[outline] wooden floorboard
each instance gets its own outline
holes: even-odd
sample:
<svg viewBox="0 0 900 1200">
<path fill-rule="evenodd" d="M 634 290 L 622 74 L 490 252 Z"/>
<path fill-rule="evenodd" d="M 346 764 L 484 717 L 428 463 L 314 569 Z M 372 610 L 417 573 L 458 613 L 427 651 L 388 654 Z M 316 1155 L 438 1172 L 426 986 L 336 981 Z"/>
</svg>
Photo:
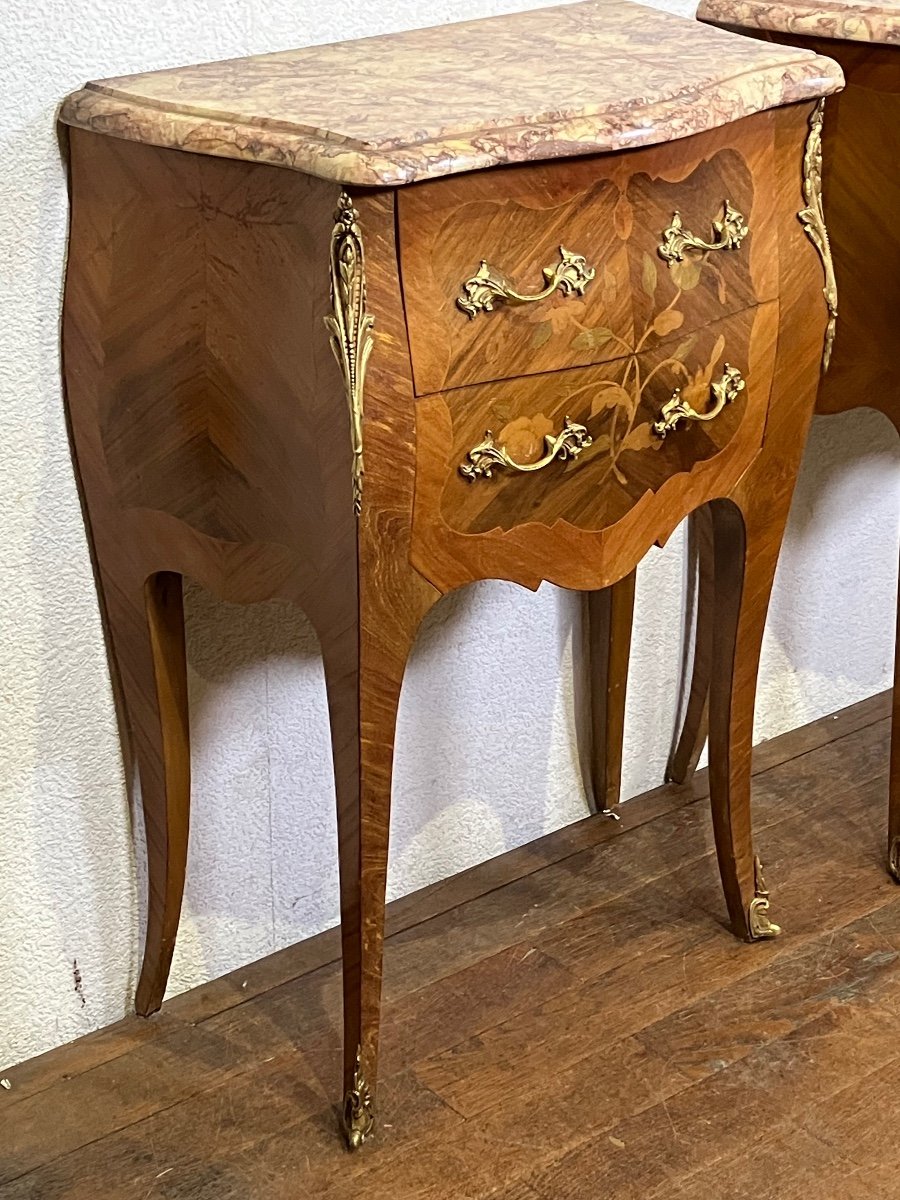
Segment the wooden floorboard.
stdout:
<svg viewBox="0 0 900 1200">
<path fill-rule="evenodd" d="M 782 939 L 746 947 L 726 933 L 702 775 L 688 788 L 666 787 L 626 804 L 620 824 L 597 816 L 392 905 L 386 962 L 385 1019 L 379 1137 L 355 1157 L 344 1152 L 336 1135 L 335 1082 L 339 1076 L 339 970 L 330 933 L 170 1001 L 151 1022 L 131 1019 L 5 1072 L 13 1087 L 0 1093 L 0 1200 L 302 1200 L 316 1198 L 511 1200 L 701 1200 L 900 1199 L 900 1100 L 895 1098 L 900 1036 L 900 892 L 883 870 L 889 699 L 883 695 L 758 748 L 753 818 Z"/>
<path fill-rule="evenodd" d="M 147 1022 L 130 1017 L 64 1047 L 3 1070 L 2 1074 L 13 1082 L 13 1091 L 0 1100 L 23 1099 L 65 1079 L 121 1056 L 137 1045 L 242 1004 L 277 987 L 339 960 L 339 934 L 335 928 L 168 1000 L 162 1011 Z M 590 817 L 389 904 L 386 924 L 390 934 L 400 933 L 471 900 L 592 847 L 611 841 L 631 830 L 708 796 L 707 772 L 703 770 L 687 786 L 663 785 L 622 808 L 620 821 Z M 754 751 L 754 775 L 762 775 L 778 766 L 890 717 L 891 692 L 884 692 L 759 745 Z"/>
</svg>

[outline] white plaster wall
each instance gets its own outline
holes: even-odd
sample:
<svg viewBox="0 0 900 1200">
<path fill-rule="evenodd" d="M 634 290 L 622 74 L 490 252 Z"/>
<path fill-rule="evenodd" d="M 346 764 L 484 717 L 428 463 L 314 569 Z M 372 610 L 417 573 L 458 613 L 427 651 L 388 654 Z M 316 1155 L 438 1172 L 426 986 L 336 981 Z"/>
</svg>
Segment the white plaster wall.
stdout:
<svg viewBox="0 0 900 1200">
<path fill-rule="evenodd" d="M 136 860 L 95 594 L 66 440 L 58 381 L 57 335 L 66 223 L 65 185 L 54 134 L 55 108 L 62 95 L 90 78 L 535 7 L 536 0 L 447 0 L 429 7 L 414 0 L 341 0 L 324 6 L 311 0 L 66 0 L 6 0 L 0 31 L 0 800 L 0 1064 L 13 1063 L 120 1017 L 129 1009 L 138 957 L 140 853 Z M 334 820 L 321 669 L 309 631 L 286 606 L 234 609 L 193 590 L 189 598 L 191 679 L 196 781 L 188 889 L 171 987 L 180 991 L 335 923 L 337 915 Z M 392 835 L 391 895 L 403 894 L 585 815 L 573 741 L 572 646 L 579 633 L 576 598 L 547 587 L 534 596 L 511 585 L 488 583 L 451 598 L 432 614 L 415 649 L 401 708 Z M 779 576 L 765 652 L 757 732 L 766 738 L 889 686 L 896 579 L 900 477 L 897 443 L 884 420 L 865 414 L 816 422 Z M 629 716 L 626 795 L 658 783 L 667 751 L 680 654 L 681 537 L 642 566 Z M 666 6 L 687 14 L 693 0 L 670 0 Z"/>
</svg>

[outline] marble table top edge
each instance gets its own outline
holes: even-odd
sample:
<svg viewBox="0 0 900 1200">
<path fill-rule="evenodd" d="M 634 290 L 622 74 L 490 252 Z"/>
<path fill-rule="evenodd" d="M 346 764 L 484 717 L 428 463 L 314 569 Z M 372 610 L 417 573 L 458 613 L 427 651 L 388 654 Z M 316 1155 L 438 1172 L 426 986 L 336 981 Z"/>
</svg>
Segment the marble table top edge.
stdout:
<svg viewBox="0 0 900 1200">
<path fill-rule="evenodd" d="M 844 79 L 836 62 L 808 51 L 761 43 L 623 0 L 591 0 L 556 8 L 333 45 L 155 72 L 90 83 L 67 98 L 60 112 L 61 123 L 122 139 L 212 156 L 255 161 L 354 186 L 392 186 L 505 164 L 612 152 L 680 139 L 780 105 L 814 99 L 841 89 Z M 340 61 L 346 45 L 355 67 L 364 46 L 374 47 L 376 79 L 356 80 L 345 110 L 317 102 L 314 84 L 324 62 Z M 435 63 L 437 100 L 414 91 L 415 115 L 399 111 L 405 79 L 395 80 L 394 45 L 401 63 L 419 48 L 421 35 L 442 50 Z M 465 54 L 474 24 L 483 28 L 493 21 L 501 24 L 507 43 L 498 51 L 500 71 L 493 103 L 480 104 L 479 84 L 491 77 L 493 48 L 487 47 L 467 75 Z M 564 66 L 589 55 L 583 77 L 545 72 L 536 85 L 532 77 L 556 44 Z M 527 44 L 536 69 L 524 77 L 509 61 L 510 47 L 538 30 L 536 45 Z M 415 88 L 429 80 L 427 61 Z M 531 17 L 527 31 L 515 22 Z M 598 66 L 606 71 L 594 86 Z"/>
<path fill-rule="evenodd" d="M 498 137 L 493 145 L 488 138 L 468 139 L 464 135 L 449 142 L 422 142 L 393 147 L 388 154 L 359 148 L 349 139 L 343 142 L 298 132 L 289 133 L 263 127 L 180 113 L 167 113 L 165 121 L 154 121 L 147 115 L 157 110 L 138 104 L 124 104 L 86 88 L 68 97 L 60 111 L 60 122 L 69 126 L 148 145 L 211 156 L 245 160 L 298 171 L 346 185 L 365 187 L 396 187 L 422 180 L 498 166 L 634 149 L 691 136 L 774 107 L 830 95 L 843 87 L 843 77 L 830 72 L 824 75 L 818 65 L 792 89 L 786 89 L 768 103 L 748 104 L 726 82 L 685 102 L 687 111 L 700 108 L 710 119 L 687 118 L 676 124 L 666 104 L 666 134 L 658 135 L 656 104 L 631 115 L 637 119 L 621 124 L 608 120 L 585 130 L 583 117 L 563 120 L 537 128 L 532 125 L 506 126 L 493 131 Z"/>
<path fill-rule="evenodd" d="M 696 19 L 737 30 L 749 29 L 842 41 L 853 41 L 873 44 L 900 45 L 900 1 L 888 0 L 882 3 L 871 3 L 866 0 L 752 0 L 700 0 Z"/>
</svg>

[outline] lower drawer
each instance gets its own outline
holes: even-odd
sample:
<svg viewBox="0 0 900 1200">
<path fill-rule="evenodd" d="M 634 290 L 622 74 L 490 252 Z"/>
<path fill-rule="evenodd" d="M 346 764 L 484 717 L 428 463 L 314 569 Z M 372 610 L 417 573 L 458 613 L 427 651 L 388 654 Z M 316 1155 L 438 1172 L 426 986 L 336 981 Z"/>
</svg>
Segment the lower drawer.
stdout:
<svg viewBox="0 0 900 1200">
<path fill-rule="evenodd" d="M 515 573 L 511 567 L 540 540 L 540 555 L 559 560 L 541 577 L 580 587 L 570 561 L 575 542 L 560 543 L 558 554 L 542 531 L 591 535 L 620 526 L 648 546 L 666 536 L 697 505 L 724 493 L 747 467 L 762 444 L 774 363 L 777 304 L 773 302 L 739 312 L 687 335 L 682 342 L 595 366 L 460 388 L 416 402 L 416 487 L 413 554 L 417 568 L 428 576 L 431 558 L 444 564 L 435 574 L 448 579 L 447 558 L 453 556 L 455 581 Z"/>
</svg>

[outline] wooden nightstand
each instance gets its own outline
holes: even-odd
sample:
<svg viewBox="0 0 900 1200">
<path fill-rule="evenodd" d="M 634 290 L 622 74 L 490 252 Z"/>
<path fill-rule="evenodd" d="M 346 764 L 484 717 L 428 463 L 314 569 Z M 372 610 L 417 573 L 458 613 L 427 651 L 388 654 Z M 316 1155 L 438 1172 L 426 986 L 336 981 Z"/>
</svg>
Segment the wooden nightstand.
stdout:
<svg viewBox="0 0 900 1200">
<path fill-rule="evenodd" d="M 815 411 L 825 415 L 868 406 L 884 413 L 900 433 L 900 388 L 896 366 L 897 323 L 900 318 L 900 234 L 897 223 L 900 201 L 900 8 L 895 4 L 843 0 L 839 3 L 815 3 L 808 0 L 702 0 L 698 13 L 702 20 L 741 30 L 759 38 L 804 48 L 833 57 L 844 69 L 847 89 L 826 104 L 823 123 L 822 184 L 834 263 L 834 275 L 827 284 L 830 307 L 841 307 L 828 364 L 820 383 Z M 709 648 L 716 619 L 707 525 L 699 512 L 692 529 L 699 549 L 698 645 L 701 649 L 694 662 L 685 717 L 669 767 L 671 778 L 683 782 L 693 769 L 706 734 L 705 707 L 710 668 Z M 888 865 L 893 878 L 900 884 L 900 649 L 895 656 L 888 846 Z M 605 633 L 626 655 L 631 616 L 623 607 Z M 611 758 L 619 735 L 613 725 Z"/>
<path fill-rule="evenodd" d="M 816 98 L 841 86 L 837 66 L 813 54 L 763 46 L 641 7 L 605 0 L 460 25 L 95 83 L 68 99 L 61 117 L 71 128 L 72 225 L 64 320 L 65 378 L 73 438 L 112 651 L 140 770 L 150 858 L 150 911 L 137 1011 L 149 1014 L 161 1004 L 179 917 L 188 832 L 189 750 L 181 580 L 186 574 L 228 601 L 287 598 L 304 607 L 321 640 L 332 724 L 339 827 L 344 968 L 345 1126 L 352 1146 L 373 1128 L 394 722 L 406 660 L 422 616 L 443 594 L 473 580 L 502 577 L 534 589 L 544 580 L 592 594 L 620 580 L 697 505 L 714 503 L 719 621 L 715 648 L 712 813 L 731 927 L 747 940 L 775 933 L 750 831 L 750 739 L 757 663 L 770 581 L 814 398 L 827 314 L 821 298 L 822 260 L 797 218 L 818 181 L 803 174 L 818 137 Z"/>
</svg>

